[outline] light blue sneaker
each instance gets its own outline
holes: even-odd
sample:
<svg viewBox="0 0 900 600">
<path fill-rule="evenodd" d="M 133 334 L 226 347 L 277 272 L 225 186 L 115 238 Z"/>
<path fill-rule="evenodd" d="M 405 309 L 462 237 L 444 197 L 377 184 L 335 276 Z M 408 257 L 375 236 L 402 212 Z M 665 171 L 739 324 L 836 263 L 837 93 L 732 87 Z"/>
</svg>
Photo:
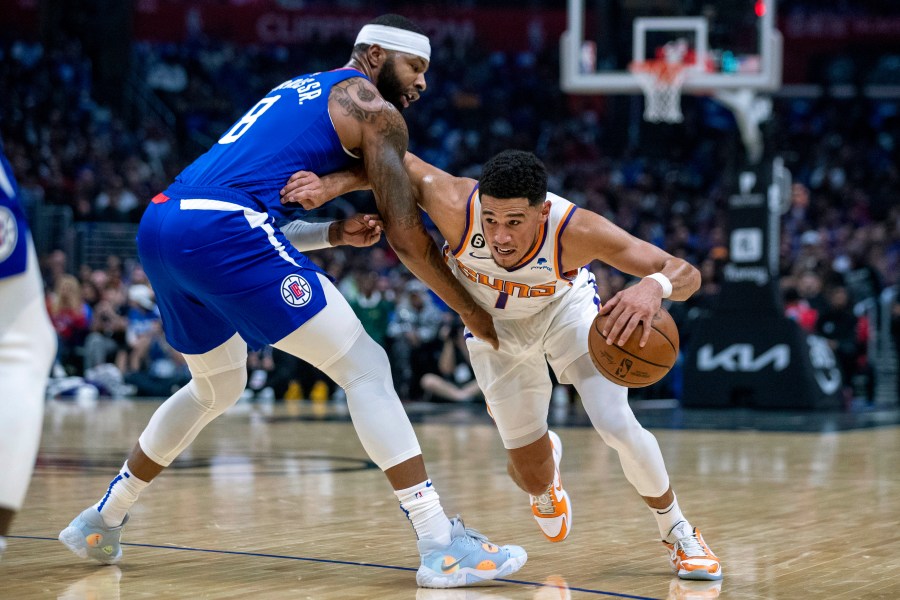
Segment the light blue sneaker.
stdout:
<svg viewBox="0 0 900 600">
<path fill-rule="evenodd" d="M 58 539 L 75 554 L 81 558 L 92 559 L 105 564 L 113 564 L 118 562 L 122 556 L 120 541 L 123 528 L 130 518 L 127 514 L 120 526 L 109 528 L 105 523 L 96 508 L 90 507 L 77 516 L 59 535 Z"/>
<path fill-rule="evenodd" d="M 525 550 L 519 546 L 509 545 L 499 547 L 491 543 L 485 536 L 473 529 L 465 528 L 462 519 L 458 516 L 451 520 L 451 544 L 443 546 L 433 540 L 427 539 L 418 541 L 418 548 L 423 562 L 417 572 L 416 579 L 419 586 L 431 588 L 451 588 L 470 585 L 515 573 L 525 564 L 527 557 Z"/>
</svg>

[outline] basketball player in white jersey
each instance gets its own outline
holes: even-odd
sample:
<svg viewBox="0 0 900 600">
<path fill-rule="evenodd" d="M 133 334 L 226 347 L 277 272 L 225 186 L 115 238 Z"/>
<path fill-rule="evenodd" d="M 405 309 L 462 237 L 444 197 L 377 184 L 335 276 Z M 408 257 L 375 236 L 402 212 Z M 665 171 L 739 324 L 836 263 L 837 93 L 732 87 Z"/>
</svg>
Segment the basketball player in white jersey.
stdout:
<svg viewBox="0 0 900 600">
<path fill-rule="evenodd" d="M 572 504 L 561 484 L 559 466 L 562 453 L 560 438 L 546 426 L 552 385 L 546 365 L 548 361 L 561 383 L 573 383 L 593 424 L 604 441 L 617 451 L 626 477 L 644 499 L 656 519 L 674 571 L 683 579 L 719 580 L 722 576 L 722 565 L 682 513 L 672 489 L 656 438 L 638 423 L 627 402 L 627 389 L 602 377 L 588 355 L 588 331 L 598 312 L 609 314 L 608 343 L 624 344 L 640 323 L 648 323 L 660 308 L 663 297 L 683 302 L 700 287 L 700 274 L 693 266 L 629 234 L 601 216 L 548 192 L 545 166 L 531 153 L 506 150 L 485 163 L 480 181 L 450 175 L 408 153 L 405 162 L 419 205 L 427 212 L 446 240 L 444 254 L 454 273 L 476 300 L 492 314 L 500 342 L 499 351 L 469 335 L 467 342 L 472 366 L 509 455 L 508 472 L 517 485 L 529 494 L 533 515 L 547 538 L 554 543 L 566 539 L 572 527 Z M 345 171 L 320 178 L 309 172 L 296 173 L 282 191 L 282 202 L 298 202 L 306 208 L 317 206 L 337 195 L 366 187 L 365 178 L 357 171 Z M 642 280 L 616 295 L 600 309 L 594 278 L 585 266 L 596 259 Z M 642 347 L 649 336 L 648 326 L 641 337 Z"/>
<path fill-rule="evenodd" d="M 0 149 L 0 557 L 6 546 L 6 536 L 14 516 L 22 507 L 33 469 L 40 439 L 45 390 L 51 365 L 56 354 L 57 338 L 45 308 L 43 288 L 36 254 L 18 197 L 18 189 L 9 163 Z"/>
</svg>

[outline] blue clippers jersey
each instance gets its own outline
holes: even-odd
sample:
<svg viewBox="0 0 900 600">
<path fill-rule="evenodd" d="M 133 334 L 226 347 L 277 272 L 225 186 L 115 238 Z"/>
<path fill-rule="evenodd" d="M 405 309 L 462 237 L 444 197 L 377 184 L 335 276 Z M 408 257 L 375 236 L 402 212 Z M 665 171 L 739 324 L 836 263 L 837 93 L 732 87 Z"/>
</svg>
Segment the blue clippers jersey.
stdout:
<svg viewBox="0 0 900 600">
<path fill-rule="evenodd" d="M 0 146 L 0 278 L 23 273 L 26 269 L 27 263 L 27 250 L 26 241 L 28 231 L 24 213 L 16 198 L 18 191 L 18 187 L 12 173 L 11 166 L 2 152 L 2 146 Z"/>
<path fill-rule="evenodd" d="M 294 206 L 282 206 L 279 193 L 291 175 L 300 170 L 306 170 L 322 175 L 344 169 L 354 160 L 343 148 L 328 114 L 328 100 L 331 88 L 337 83 L 353 77 L 366 77 L 355 69 L 339 69 L 332 71 L 303 75 L 287 81 L 273 89 L 228 130 L 209 151 L 200 157 L 176 177 L 176 183 L 188 186 L 221 187 L 241 190 L 249 194 L 277 219 L 295 210 Z"/>
</svg>

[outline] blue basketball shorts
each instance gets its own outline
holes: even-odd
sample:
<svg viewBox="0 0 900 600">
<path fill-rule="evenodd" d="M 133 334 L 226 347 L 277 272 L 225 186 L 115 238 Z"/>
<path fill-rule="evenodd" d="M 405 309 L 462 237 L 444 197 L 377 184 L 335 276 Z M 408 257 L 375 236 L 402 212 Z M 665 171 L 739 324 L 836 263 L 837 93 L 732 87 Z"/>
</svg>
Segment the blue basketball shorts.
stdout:
<svg viewBox="0 0 900 600">
<path fill-rule="evenodd" d="M 202 354 L 220 345 L 238 332 L 253 350 L 277 342 L 304 324 L 327 305 L 317 273 L 322 271 L 289 243 L 268 214 L 246 204 L 253 204 L 237 195 L 223 199 L 220 192 L 219 198 L 169 197 L 161 194 L 154 198 L 141 220 L 137 241 L 140 260 L 155 292 L 167 340 L 177 350 L 186 354 Z"/>
</svg>

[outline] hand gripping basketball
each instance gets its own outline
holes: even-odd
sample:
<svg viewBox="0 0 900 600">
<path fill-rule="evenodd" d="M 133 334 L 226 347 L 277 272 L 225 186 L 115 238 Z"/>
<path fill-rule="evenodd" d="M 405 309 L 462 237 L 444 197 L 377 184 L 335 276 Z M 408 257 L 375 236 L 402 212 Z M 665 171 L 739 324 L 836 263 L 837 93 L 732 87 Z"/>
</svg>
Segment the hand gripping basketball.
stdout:
<svg viewBox="0 0 900 600">
<path fill-rule="evenodd" d="M 657 382 L 665 376 L 675 363 L 679 349 L 679 336 L 677 328 L 670 314 L 662 307 L 652 319 L 650 337 L 643 349 L 638 344 L 643 334 L 643 323 L 636 328 L 624 345 L 607 344 L 603 331 L 608 315 L 598 315 L 593 321 L 588 340 L 588 348 L 592 359 L 599 372 L 611 381 L 623 386 L 633 388 L 645 387 Z"/>
</svg>

